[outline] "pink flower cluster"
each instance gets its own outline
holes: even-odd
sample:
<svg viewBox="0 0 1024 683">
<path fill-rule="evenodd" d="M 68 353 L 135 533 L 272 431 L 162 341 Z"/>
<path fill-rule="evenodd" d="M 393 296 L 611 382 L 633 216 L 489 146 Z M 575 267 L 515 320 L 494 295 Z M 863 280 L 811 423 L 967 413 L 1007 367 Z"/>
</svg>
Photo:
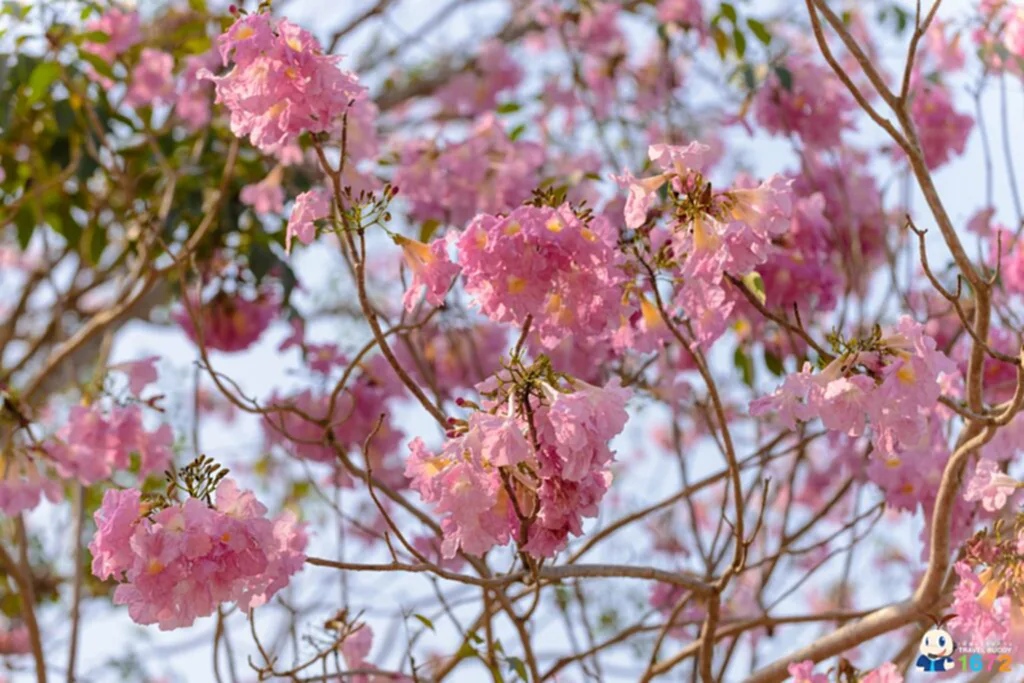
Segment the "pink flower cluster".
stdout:
<svg viewBox="0 0 1024 683">
<path fill-rule="evenodd" d="M 998 72 L 1004 71 L 1017 75 L 1024 73 L 1024 8 L 1017 2 L 1010 0 L 984 0 L 980 3 L 981 23 L 974 31 L 973 38 L 988 69 Z"/>
<path fill-rule="evenodd" d="M 52 502 L 59 502 L 62 494 L 60 486 L 57 482 L 49 479 L 40 471 L 39 464 L 24 453 L 16 451 L 12 453 L 0 454 L 0 512 L 10 516 L 32 509 L 39 505 L 43 496 Z"/>
<path fill-rule="evenodd" d="M 770 309 L 791 311 L 796 304 L 800 311 L 826 311 L 834 308 L 843 280 L 837 272 L 830 240 L 832 225 L 824 216 L 825 200 L 819 192 L 810 196 L 798 199 L 794 205 L 790 229 L 771 249 L 766 262 L 757 269 L 765 282 L 766 304 Z"/>
<path fill-rule="evenodd" d="M 197 331 L 188 310 L 184 306 L 172 315 L 192 342 L 198 343 L 201 337 L 204 348 L 225 352 L 239 352 L 247 349 L 257 341 L 280 312 L 280 304 L 276 294 L 261 292 L 253 298 L 220 291 L 205 304 L 201 304 L 193 294 L 189 293 L 189 310 L 200 319 L 201 335 Z"/>
<path fill-rule="evenodd" d="M 129 88 L 124 100 L 126 104 L 132 107 L 148 106 L 159 104 L 169 104 L 173 102 L 174 88 L 173 77 L 174 59 L 172 55 L 166 52 L 149 48 L 143 48 L 139 62 L 132 70 Z"/>
<path fill-rule="evenodd" d="M 676 290 L 674 304 L 683 310 L 693 328 L 697 343 L 707 348 L 726 330 L 727 320 L 735 305 L 724 285 L 725 274 L 743 278 L 768 259 L 773 242 L 789 230 L 793 205 L 791 181 L 776 175 L 755 188 L 738 187 L 710 196 L 709 204 L 687 218 L 688 223 L 676 221 L 672 226 L 672 245 L 682 283 Z M 699 173 L 709 148 L 698 142 L 686 146 L 652 145 L 649 150 L 650 159 L 664 171 L 652 177 L 638 180 L 627 171 L 617 182 L 629 189 L 625 212 L 627 226 L 634 228 L 644 224 L 662 186 L 669 182 L 673 196 L 693 198 L 703 196 L 707 187 Z M 649 302 L 641 301 L 641 313 L 648 331 L 664 324 L 660 319 L 660 312 Z"/>
<path fill-rule="evenodd" d="M 885 258 L 885 240 L 887 220 L 882 201 L 882 194 L 869 170 L 867 157 L 847 150 L 825 157 L 819 154 L 806 154 L 801 172 L 793 174 L 794 182 L 793 187 L 798 196 L 808 198 L 819 192 L 824 200 L 822 213 L 829 226 L 825 236 L 827 250 L 840 261 L 838 270 L 859 289 L 866 284 L 876 265 Z"/>
<path fill-rule="evenodd" d="M 941 432 L 941 422 L 933 417 L 941 391 L 940 378 L 956 374 L 956 365 L 937 349 L 933 339 L 924 334 L 922 326 L 905 316 L 900 321 L 895 333 L 882 339 L 879 351 L 846 353 L 815 375 L 808 363 L 801 372 L 788 376 L 774 394 L 754 400 L 750 405 L 750 415 L 759 416 L 775 411 L 783 425 L 792 428 L 797 422 L 820 418 L 827 430 L 852 437 L 864 435 L 869 424 L 875 449 L 867 475 L 887 492 L 891 504 L 913 510 L 918 502 L 930 503 L 929 485 L 941 470 L 939 466 L 948 456 L 948 448 Z M 865 368 L 871 374 L 857 374 L 856 368 Z"/>
<path fill-rule="evenodd" d="M 363 363 L 362 372 L 348 381 L 345 391 L 339 392 L 331 408 L 331 392 L 319 393 L 308 389 L 294 395 L 283 397 L 273 396 L 268 402 L 268 411 L 264 416 L 263 430 L 268 444 L 277 446 L 292 457 L 324 463 L 338 463 L 338 454 L 324 427 L 317 423 L 329 417 L 333 426 L 331 431 L 335 444 L 344 452 L 362 452 L 362 448 L 382 413 L 391 414 L 386 405 L 389 401 L 402 395 L 404 388 L 383 356 L 375 356 Z M 402 432 L 388 420 L 383 423 L 369 445 L 369 453 L 365 454 L 372 462 L 374 474 L 390 483 L 401 482 L 400 466 L 388 462 L 388 456 L 393 455 L 402 438 Z M 340 482 L 344 485 L 351 485 L 352 481 L 346 478 Z"/>
<path fill-rule="evenodd" d="M 622 430 L 627 420 L 625 405 L 631 393 L 614 380 L 602 389 L 576 381 L 572 392 L 565 392 L 543 384 L 544 400 L 532 396 L 537 441 L 536 448 L 528 441 L 526 419 L 515 410 L 511 399 L 507 413 L 503 404 L 496 413 L 476 412 L 469 417 L 461 433 L 453 435 L 438 454 L 430 452 L 420 438 L 412 440 L 405 472 L 413 488 L 442 515 L 442 557 L 453 558 L 459 550 L 478 556 L 515 538 L 529 554 L 548 558 L 566 546 L 569 534 L 582 535 L 582 518 L 596 516 L 597 507 L 612 481 L 608 467 L 614 456 L 607 443 Z M 526 518 L 535 512 L 537 517 L 527 530 L 527 538 L 520 537 L 520 522 L 516 513 L 517 506 Z M 508 495 L 515 486 L 515 503 Z"/>
<path fill-rule="evenodd" d="M 964 499 L 968 501 L 981 501 L 985 510 L 996 512 L 1005 506 L 1009 497 L 1013 495 L 1018 488 L 1024 485 L 1020 482 L 1001 471 L 998 464 L 993 460 L 982 458 L 978 462 L 973 475 L 968 481 L 964 493 Z"/>
<path fill-rule="evenodd" d="M 544 152 L 541 146 L 532 142 L 510 139 L 499 119 L 490 113 L 479 119 L 465 140 L 439 148 L 433 140 L 418 140 L 407 143 L 400 152 L 399 165 L 393 183 L 401 189 L 401 196 L 411 203 L 409 212 L 413 220 L 422 221 L 434 220 L 448 225 L 463 226 L 478 213 L 496 213 L 509 210 L 528 198 L 540 179 L 538 172 L 544 160 Z"/>
<path fill-rule="evenodd" d="M 955 155 L 961 155 L 965 151 L 967 140 L 974 124 L 974 119 L 970 115 L 958 113 L 954 108 L 951 95 L 946 87 L 921 79 L 912 87 L 911 116 L 918 134 L 926 165 L 933 170 L 943 166 Z"/>
<path fill-rule="evenodd" d="M 462 116 L 472 116 L 493 110 L 497 105 L 497 96 L 502 92 L 513 89 L 521 82 L 523 72 L 500 40 L 488 40 L 482 44 L 471 71 L 458 74 L 434 95 L 442 106 L 443 110 L 452 112 Z"/>
<path fill-rule="evenodd" d="M 226 104 L 231 114 L 231 130 L 239 137 L 248 136 L 253 145 L 265 152 L 270 153 L 291 142 L 302 132 L 327 132 L 333 129 L 338 119 L 352 106 L 365 109 L 370 106 L 367 93 L 354 74 L 337 68 L 340 57 L 323 54 L 316 37 L 285 19 L 278 19 L 268 14 L 252 14 L 239 19 L 217 41 L 223 64 L 233 63 L 233 67 L 224 76 L 214 76 L 208 71 L 199 71 L 199 78 L 212 80 L 215 84 L 218 103 Z"/>
<path fill-rule="evenodd" d="M 980 599 L 987 587 L 967 562 L 959 561 L 953 566 L 960 580 L 954 591 L 954 601 L 950 609 L 956 615 L 949 623 L 949 629 L 960 643 L 983 643 L 992 637 L 1002 640 L 1007 636 L 1009 623 L 1008 606 L 1009 599 L 1005 597 L 984 601 Z"/>
<path fill-rule="evenodd" d="M 77 479 L 87 486 L 109 478 L 114 471 L 129 469 L 132 453 L 140 456 L 140 477 L 164 471 L 172 459 L 173 432 L 170 426 L 164 423 L 151 433 L 144 428 L 141 408 L 135 404 L 124 407 L 115 405 L 105 411 L 99 402 L 88 406 L 77 406 L 72 409 L 67 422 L 56 434 L 56 438 L 46 446 L 47 454 L 55 463 L 60 476 Z"/>
<path fill-rule="evenodd" d="M 84 28 L 89 32 L 100 32 L 109 36 L 109 40 L 105 42 L 85 42 L 82 48 L 109 63 L 142 40 L 140 28 L 140 17 L 137 11 L 126 12 L 114 7 L 101 16 L 86 23 Z"/>
<path fill-rule="evenodd" d="M 211 49 L 202 54 L 186 57 L 183 70 L 179 76 L 174 112 L 177 117 L 184 121 L 190 131 L 197 131 L 205 126 L 211 119 L 212 84 L 198 77 L 201 71 L 217 68 L 220 60 L 216 50 Z"/>
<path fill-rule="evenodd" d="M 234 601 L 243 612 L 263 604 L 288 584 L 290 577 L 302 568 L 308 538 L 303 524 L 299 523 L 292 512 L 286 512 L 271 520 L 265 517 L 267 511 L 251 492 L 240 490 L 232 479 L 225 479 L 216 487 L 216 504 L 212 507 L 193 497 L 146 517 L 139 490 L 108 490 L 95 516 L 97 531 L 89 547 L 93 555 L 92 572 L 97 578 L 122 581 L 114 592 L 114 603 L 128 605 L 130 617 L 139 624 L 158 624 L 162 631 L 191 625 L 196 619 L 212 614 L 221 602 Z"/>
<path fill-rule="evenodd" d="M 575 215 L 568 204 L 558 208 L 521 206 L 505 216 L 481 214 L 472 221 L 458 240 L 458 258 L 465 280 L 465 288 L 484 314 L 494 321 L 521 325 L 532 315 L 534 328 L 545 348 L 553 348 L 569 334 L 580 340 L 603 336 L 619 321 L 624 277 L 619 267 L 620 257 L 616 248 L 617 232 L 602 216 L 586 222 Z"/>
<path fill-rule="evenodd" d="M 848 91 L 829 68 L 814 62 L 805 56 L 792 55 L 783 60 L 783 66 L 789 74 L 789 79 L 784 83 L 777 70 L 773 70 L 759 90 L 754 103 L 755 116 L 759 124 L 772 134 L 797 135 L 806 146 L 812 148 L 831 148 L 839 145 L 843 131 L 853 128 L 853 113 L 856 107 Z"/>
</svg>

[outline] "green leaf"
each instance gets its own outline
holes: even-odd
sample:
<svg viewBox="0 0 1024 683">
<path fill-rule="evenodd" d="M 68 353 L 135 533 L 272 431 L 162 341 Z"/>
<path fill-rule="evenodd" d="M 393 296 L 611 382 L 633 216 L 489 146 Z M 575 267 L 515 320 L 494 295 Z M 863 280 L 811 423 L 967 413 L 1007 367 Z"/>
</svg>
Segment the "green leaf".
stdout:
<svg viewBox="0 0 1024 683">
<path fill-rule="evenodd" d="M 437 632 L 431 620 L 426 617 L 422 615 L 417 613 L 412 615 L 417 619 L 433 632 Z"/>
<path fill-rule="evenodd" d="M 741 67 L 740 71 L 743 77 L 744 83 L 749 91 L 753 92 L 756 87 L 756 77 L 752 65 L 745 63 Z"/>
<path fill-rule="evenodd" d="M 747 20 L 747 24 L 753 34 L 765 45 L 769 45 L 772 39 L 772 35 L 763 23 L 755 19 L 751 18 Z"/>
<path fill-rule="evenodd" d="M 523 681 L 528 683 L 529 680 L 526 667 L 523 661 L 517 657 L 508 657 L 507 662 L 514 673 Z"/>
<path fill-rule="evenodd" d="M 744 351 L 742 347 L 737 347 L 734 356 L 734 365 L 742 374 L 742 380 L 747 386 L 752 387 L 754 380 L 754 368 L 752 360 Z"/>
<path fill-rule="evenodd" d="M 522 109 L 522 105 L 516 102 L 507 102 L 498 106 L 496 110 L 498 114 L 504 114 L 513 113 Z"/>
<path fill-rule="evenodd" d="M 60 65 L 55 62 L 42 62 L 33 69 L 28 81 L 30 92 L 26 100 L 30 105 L 40 101 L 60 75 L 61 71 Z"/>
<path fill-rule="evenodd" d="M 737 21 L 737 13 L 735 7 L 731 3 L 725 2 L 721 4 L 721 14 L 727 18 L 735 25 Z"/>
<path fill-rule="evenodd" d="M 744 34 L 737 28 L 733 32 L 733 38 L 737 56 L 742 60 L 745 55 L 747 44 L 747 42 Z"/>
<path fill-rule="evenodd" d="M 721 59 L 725 59 L 729 46 L 729 40 L 727 35 L 722 30 L 715 26 L 712 31 L 712 36 L 716 46 L 717 51 Z"/>
<path fill-rule="evenodd" d="M 766 367 L 774 376 L 785 376 L 785 368 L 783 362 L 773 353 L 766 349 L 764 350 L 764 359 Z"/>
<path fill-rule="evenodd" d="M 24 204 L 19 211 L 15 218 L 15 222 L 17 226 L 17 237 L 19 245 L 22 250 L 26 249 L 31 239 L 36 225 L 36 221 L 33 210 L 28 204 Z"/>
<path fill-rule="evenodd" d="M 79 54 L 80 58 L 92 66 L 96 73 L 109 79 L 114 79 L 115 77 L 111 67 L 107 62 L 100 57 L 90 52 L 80 49 Z"/>
<path fill-rule="evenodd" d="M 766 301 L 766 292 L 763 280 L 759 273 L 754 271 L 744 276 L 742 280 L 747 289 L 754 294 L 763 306 Z"/>
<path fill-rule="evenodd" d="M 77 44 L 81 44 L 86 42 L 100 44 L 105 44 L 110 42 L 111 38 L 109 34 L 102 31 L 91 31 L 79 34 L 78 34 L 71 40 Z"/>
<path fill-rule="evenodd" d="M 107 245 L 107 239 L 106 230 L 97 225 L 93 224 L 82 235 L 80 246 L 81 252 L 88 262 L 94 266 L 98 265 L 102 253 Z"/>
<path fill-rule="evenodd" d="M 515 141 L 519 139 L 523 134 L 526 130 L 526 124 L 520 124 L 513 129 L 509 134 L 509 138 L 511 141 Z"/>
<path fill-rule="evenodd" d="M 428 243 L 433 235 L 441 225 L 440 221 L 433 219 L 431 219 L 424 222 L 420 229 L 419 240 L 424 243 Z"/>
<path fill-rule="evenodd" d="M 793 83 L 793 77 L 791 72 L 785 67 L 781 66 L 778 66 L 774 68 L 782 88 L 788 91 L 792 91 Z"/>
</svg>

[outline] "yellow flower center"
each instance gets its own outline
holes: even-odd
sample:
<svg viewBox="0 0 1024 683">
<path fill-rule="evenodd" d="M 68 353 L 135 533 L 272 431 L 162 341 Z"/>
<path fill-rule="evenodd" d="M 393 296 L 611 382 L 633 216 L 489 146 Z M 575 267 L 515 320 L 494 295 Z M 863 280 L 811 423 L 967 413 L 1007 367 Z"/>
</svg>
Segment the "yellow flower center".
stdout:
<svg viewBox="0 0 1024 683">
<path fill-rule="evenodd" d="M 526 281 L 523 279 L 516 276 L 509 276 L 507 280 L 507 286 L 509 294 L 517 294 L 523 292 L 526 286 Z"/>
</svg>

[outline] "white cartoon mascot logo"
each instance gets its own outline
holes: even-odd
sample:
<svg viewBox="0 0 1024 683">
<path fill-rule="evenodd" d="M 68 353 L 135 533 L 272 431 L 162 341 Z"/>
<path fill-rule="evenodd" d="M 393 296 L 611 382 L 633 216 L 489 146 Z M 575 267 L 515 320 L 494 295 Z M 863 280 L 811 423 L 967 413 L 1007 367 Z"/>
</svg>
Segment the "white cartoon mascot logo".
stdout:
<svg viewBox="0 0 1024 683">
<path fill-rule="evenodd" d="M 920 655 L 916 661 L 916 669 L 926 672 L 943 672 L 951 670 L 956 664 L 951 656 L 955 648 L 955 644 L 951 635 L 943 627 L 946 621 L 951 619 L 956 615 L 949 615 L 940 620 L 932 618 L 936 626 L 925 633 L 920 643 L 919 649 Z"/>
</svg>

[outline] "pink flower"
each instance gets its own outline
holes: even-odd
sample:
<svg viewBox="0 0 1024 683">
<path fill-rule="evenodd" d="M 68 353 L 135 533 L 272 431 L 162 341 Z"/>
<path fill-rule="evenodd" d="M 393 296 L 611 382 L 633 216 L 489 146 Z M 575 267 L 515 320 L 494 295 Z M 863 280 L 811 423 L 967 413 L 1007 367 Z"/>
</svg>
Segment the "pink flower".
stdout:
<svg viewBox="0 0 1024 683">
<path fill-rule="evenodd" d="M 135 489 L 118 490 L 109 488 L 104 494 L 102 504 L 94 515 L 97 531 L 88 547 L 93 556 L 92 571 L 97 578 L 104 580 L 112 577 L 119 578 L 132 566 L 133 556 L 130 546 L 130 540 L 141 517 L 141 493 Z"/>
<path fill-rule="evenodd" d="M 346 663 L 350 669 L 361 669 L 365 667 L 373 642 L 373 631 L 369 625 L 364 623 L 358 625 L 356 629 L 346 637 L 341 646 L 341 651 Z"/>
<path fill-rule="evenodd" d="M 457 241 L 458 252 L 467 291 L 486 316 L 495 321 L 522 325 L 528 316 L 533 316 L 533 327 L 545 348 L 553 348 L 571 333 L 578 340 L 599 338 L 610 332 L 620 319 L 623 275 L 619 265 L 622 259 L 616 249 L 615 231 L 607 221 L 597 216 L 588 224 L 577 218 L 568 205 L 558 208 L 521 206 L 504 217 L 483 214 L 476 217 Z"/>
<path fill-rule="evenodd" d="M 1001 471 L 997 463 L 991 460 L 983 458 L 978 461 L 973 475 L 967 482 L 964 499 L 968 501 L 974 501 L 981 500 L 984 508 L 992 513 L 1003 508 L 1009 496 L 1013 494 L 1020 485 L 1018 481 Z"/>
<path fill-rule="evenodd" d="M 813 673 L 814 662 L 810 660 L 797 663 L 793 663 L 788 666 L 788 671 L 792 679 L 792 683 L 829 683 L 827 675 Z"/>
<path fill-rule="evenodd" d="M 463 72 L 457 75 L 436 93 L 436 97 L 444 109 L 465 116 L 471 116 L 493 110 L 497 104 L 497 96 L 502 92 L 515 88 L 522 79 L 523 72 L 500 40 L 488 40 L 482 44 L 471 72 Z"/>
<path fill-rule="evenodd" d="M 833 431 L 844 432 L 851 436 L 860 436 L 864 431 L 867 414 L 867 402 L 872 400 L 875 387 L 874 381 L 862 375 L 848 377 L 841 377 L 830 382 L 826 385 L 821 396 L 820 416 L 825 427 Z"/>
<path fill-rule="evenodd" d="M 539 171 L 544 161 L 544 150 L 540 145 L 524 140 L 510 140 L 502 122 L 494 114 L 486 114 L 478 119 L 463 141 L 440 146 L 432 139 L 421 139 L 408 142 L 400 151 L 399 165 L 393 183 L 401 189 L 401 197 L 411 203 L 410 216 L 417 221 L 434 220 L 446 225 L 463 226 L 478 214 L 492 214 L 509 211 L 528 198 L 540 180 Z"/>
<path fill-rule="evenodd" d="M 965 561 L 959 561 L 953 566 L 960 580 L 954 591 L 954 601 L 950 609 L 956 616 L 949 623 L 949 629 L 959 642 L 984 642 L 993 637 L 1003 640 L 1007 633 L 1007 629 L 1004 600 L 997 600 L 993 603 L 985 604 L 978 599 L 986 586 Z"/>
<path fill-rule="evenodd" d="M 140 29 L 140 17 L 137 11 L 125 12 L 115 7 L 110 9 L 100 17 L 89 21 L 85 25 L 85 29 L 89 32 L 102 32 L 109 36 L 109 40 L 103 43 L 95 42 L 85 42 L 82 48 L 109 63 L 142 40 Z"/>
<path fill-rule="evenodd" d="M 657 5 L 657 19 L 662 22 L 673 22 L 692 28 L 702 29 L 704 22 L 701 0 L 658 0 Z"/>
<path fill-rule="evenodd" d="M 953 107 L 952 99 L 947 89 L 921 79 L 912 87 L 911 115 L 919 137 L 926 164 L 932 170 L 939 168 L 949 161 L 953 155 L 960 155 L 964 153 L 967 140 L 974 124 L 973 118 L 969 115 L 956 112 Z"/>
<path fill-rule="evenodd" d="M 418 302 L 421 291 L 425 289 L 427 302 L 434 307 L 443 305 L 445 297 L 459 269 L 448 257 L 446 239 L 436 239 L 430 245 L 398 235 L 395 240 L 402 248 L 404 259 L 413 276 L 412 281 L 403 298 L 404 307 L 410 312 L 414 310 Z"/>
<path fill-rule="evenodd" d="M 220 291 L 204 304 L 196 300 L 193 294 L 188 294 L 192 313 L 198 317 L 201 329 L 197 331 L 189 312 L 183 307 L 172 315 L 193 342 L 198 343 L 201 335 L 203 345 L 208 349 L 226 352 L 236 352 L 246 350 L 257 341 L 280 312 L 280 304 L 276 294 L 261 292 L 251 299 L 239 294 L 230 294 Z"/>
<path fill-rule="evenodd" d="M 886 662 L 876 669 L 872 671 L 861 679 L 861 683 L 903 683 L 904 679 L 898 667 L 894 664 L 890 662 Z"/>
<path fill-rule="evenodd" d="M 476 411 L 469 419 L 471 429 L 479 430 L 481 443 L 481 456 L 492 465 L 497 467 L 514 466 L 531 458 L 534 451 L 523 435 L 522 428 L 512 416 L 503 417 Z"/>
<path fill-rule="evenodd" d="M 17 450 L 0 455 L 0 512 L 13 517 L 22 512 L 33 509 L 38 506 L 43 496 L 52 502 L 58 502 L 62 496 L 61 488 L 58 483 L 47 478 L 40 470 L 40 465 L 26 454 Z"/>
<path fill-rule="evenodd" d="M 199 72 L 198 77 L 215 82 L 216 102 L 225 104 L 231 112 L 231 132 L 240 137 L 248 136 L 254 146 L 269 153 L 293 141 L 302 132 L 329 132 L 350 106 L 368 111 L 368 95 L 354 74 L 337 68 L 340 57 L 323 54 L 317 40 L 309 33 L 285 19 L 278 19 L 268 14 L 251 14 L 238 21 L 217 40 L 225 66 L 232 60 L 234 67 L 223 76 L 215 76 L 206 70 Z"/>
<path fill-rule="evenodd" d="M 136 398 L 140 397 L 143 390 L 151 384 L 157 381 L 159 375 L 155 365 L 160 356 L 151 356 L 136 361 L 121 363 L 110 368 L 112 370 L 117 370 L 127 373 L 129 382 L 129 390 Z"/>
<path fill-rule="evenodd" d="M 796 135 L 810 148 L 831 148 L 839 145 L 843 131 L 854 128 L 852 113 L 856 108 L 847 89 L 827 67 L 817 64 L 805 56 L 793 54 L 785 58 L 780 68 L 773 69 L 758 91 L 754 103 L 755 116 L 759 124 L 773 134 Z M 783 68 L 788 75 L 785 80 L 779 73 Z"/>
<path fill-rule="evenodd" d="M 133 452 L 140 456 L 140 477 L 163 471 L 171 461 L 173 434 L 169 425 L 162 425 L 153 432 L 147 432 L 143 426 L 141 408 L 137 405 L 122 407 L 115 405 L 107 413 L 98 402 L 88 407 L 78 405 L 72 409 L 67 422 L 57 433 L 55 439 L 45 445 L 48 454 L 55 463 L 59 475 L 70 478 L 74 477 L 87 486 L 110 477 L 114 471 L 128 469 Z"/>
<path fill-rule="evenodd" d="M 960 44 L 960 34 L 956 32 L 951 39 L 947 38 L 948 23 L 939 19 L 934 19 L 926 34 L 926 44 L 928 52 L 936 61 L 936 66 L 939 71 L 944 73 L 954 71 L 964 67 L 965 57 Z"/>
<path fill-rule="evenodd" d="M 328 217 L 331 212 L 331 194 L 323 189 L 314 189 L 301 194 L 296 198 L 286 230 L 286 252 L 290 252 L 292 237 L 296 237 L 305 244 L 310 244 L 314 240 L 316 230 L 314 222 Z"/>
<path fill-rule="evenodd" d="M 282 166 L 277 166 L 268 176 L 258 183 L 246 185 L 242 189 L 239 197 L 241 202 L 252 207 L 256 213 L 261 215 L 266 214 L 279 213 L 283 211 L 285 195 L 281 184 Z M 291 233 L 289 229 L 286 239 L 290 240 Z"/>
<path fill-rule="evenodd" d="M 165 508 L 150 517 L 140 516 L 139 491 L 107 492 L 97 518 L 98 531 L 89 548 L 94 553 L 93 572 L 100 578 L 114 577 L 122 582 L 115 591 L 114 603 L 128 605 L 130 617 L 139 624 L 158 624 L 162 631 L 191 625 L 195 619 L 212 614 L 221 602 L 234 601 L 244 612 L 263 604 L 281 589 L 304 564 L 307 538 L 304 528 L 289 512 L 272 521 L 265 518 L 266 510 L 249 491 L 240 491 L 232 479 L 223 479 L 215 491 L 216 507 L 210 507 L 195 498 Z"/>
<path fill-rule="evenodd" d="M 7 625 L 5 626 L 0 626 L 0 655 L 5 656 L 27 654 L 31 653 L 31 646 L 29 633 L 27 627 L 23 626 L 11 627 Z"/>
<path fill-rule="evenodd" d="M 570 392 L 544 385 L 544 399 L 538 400 L 534 412 L 539 449 L 535 451 L 525 437 L 526 424 L 514 415 L 473 414 L 468 421 L 468 429 L 450 438 L 438 454 L 427 449 L 421 439 L 412 440 L 405 470 L 412 486 L 442 517 L 442 557 L 453 558 L 459 549 L 471 554 L 480 554 L 515 537 L 525 550 L 539 557 L 550 557 L 566 546 L 569 534 L 582 535 L 582 518 L 595 516 L 612 479 L 607 467 L 614 456 L 607 443 L 623 429 L 627 416 L 625 405 L 630 393 L 614 381 L 602 389 L 576 380 Z M 502 476 L 526 486 L 524 496 L 535 498 L 537 514 L 524 539 Z"/>
<path fill-rule="evenodd" d="M 186 57 L 184 68 L 179 77 L 174 112 L 186 125 L 189 130 L 194 132 L 204 127 L 211 120 L 211 96 L 214 89 L 211 83 L 197 77 L 200 71 L 216 68 L 220 62 L 217 50 L 211 49 L 204 53 Z"/>
<path fill-rule="evenodd" d="M 169 104 L 174 90 L 172 75 L 174 64 L 173 56 L 163 51 L 146 48 L 142 50 L 139 62 L 132 71 L 129 89 L 125 97 L 125 103 L 133 107 L 147 106 L 159 104 Z"/>
</svg>

